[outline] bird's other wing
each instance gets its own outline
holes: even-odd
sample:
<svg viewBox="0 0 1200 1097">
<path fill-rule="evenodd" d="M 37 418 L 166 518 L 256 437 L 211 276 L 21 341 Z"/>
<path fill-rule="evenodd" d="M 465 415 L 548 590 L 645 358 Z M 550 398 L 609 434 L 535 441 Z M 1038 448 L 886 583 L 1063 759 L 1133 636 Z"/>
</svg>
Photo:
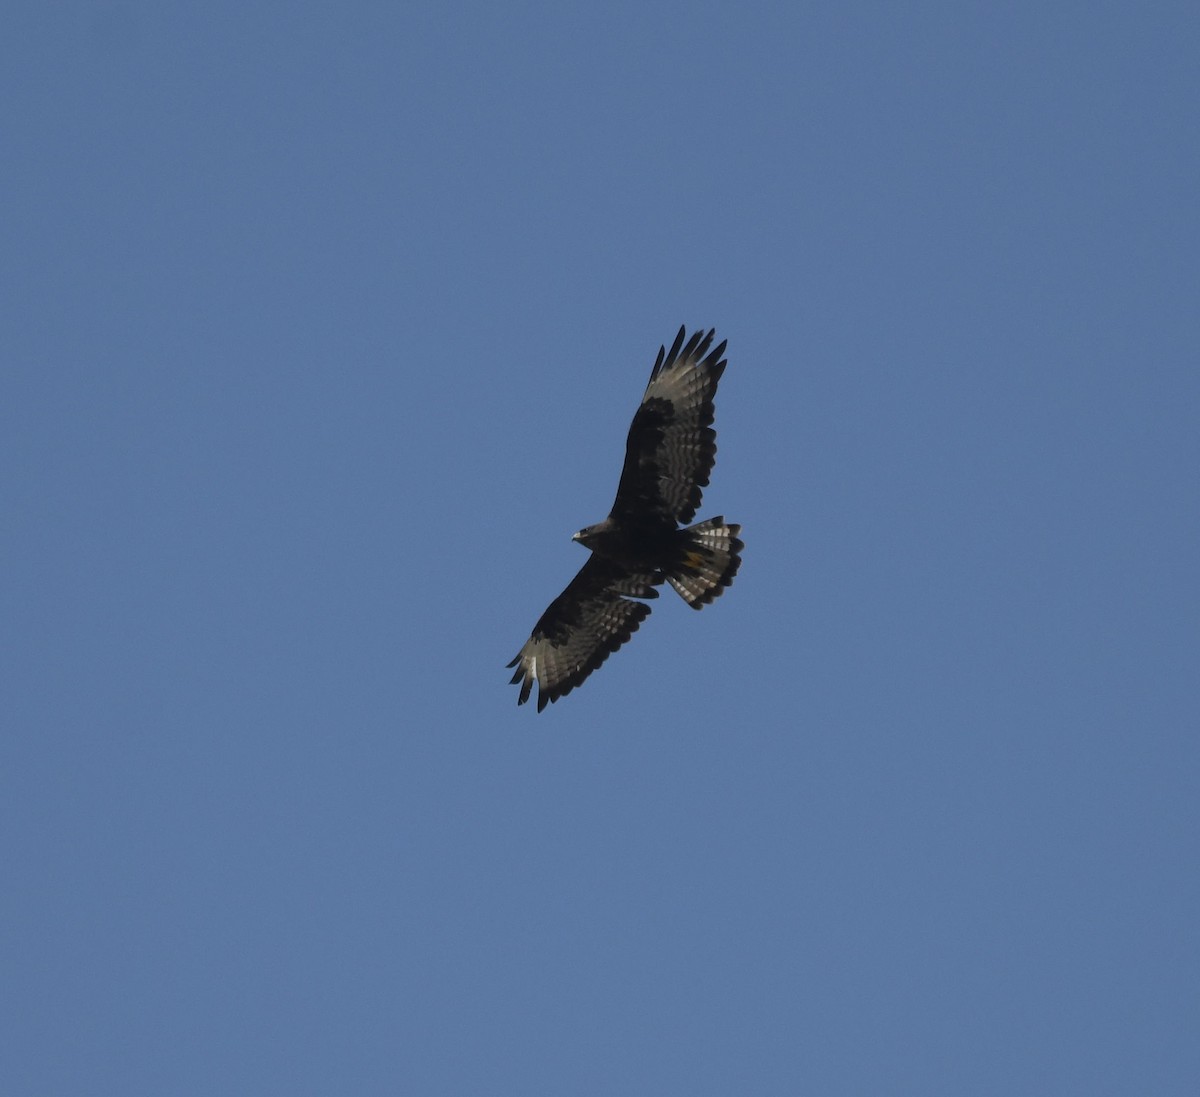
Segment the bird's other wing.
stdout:
<svg viewBox="0 0 1200 1097">
<path fill-rule="evenodd" d="M 708 485 L 716 454 L 716 435 L 712 428 L 716 387 L 727 364 L 723 357 L 726 346 L 725 340 L 709 351 L 716 331 L 698 331 L 685 341 L 686 329 L 682 326 L 669 352 L 661 346 L 645 394 L 630 427 L 625 461 L 612 512 L 620 520 L 690 523 L 701 502 L 703 488 Z"/>
<path fill-rule="evenodd" d="M 651 599 L 659 596 L 654 586 L 663 581 L 661 576 L 634 573 L 609 560 L 593 555 L 538 621 L 529 639 L 508 667 L 518 667 L 510 682 L 521 686 L 518 704 L 524 704 L 529 698 L 534 681 L 538 682 L 538 712 L 578 686 L 635 632 L 652 607 L 633 598 Z"/>
</svg>

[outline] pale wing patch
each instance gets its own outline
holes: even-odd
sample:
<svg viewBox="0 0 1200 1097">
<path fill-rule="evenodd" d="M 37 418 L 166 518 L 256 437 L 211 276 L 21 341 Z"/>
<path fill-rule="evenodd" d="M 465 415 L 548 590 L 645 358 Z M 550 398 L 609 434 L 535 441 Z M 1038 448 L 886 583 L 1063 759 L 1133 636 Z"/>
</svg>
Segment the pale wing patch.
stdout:
<svg viewBox="0 0 1200 1097">
<path fill-rule="evenodd" d="M 662 428 L 663 437 L 654 455 L 660 496 L 673 508 L 677 522 L 689 522 L 701 502 L 701 489 L 708 484 L 716 453 L 716 437 L 711 425 L 714 419 L 713 398 L 725 364 L 721 358 L 724 342 L 705 358 L 712 335 L 701 339 L 698 332 L 678 357 L 675 346 L 665 363 L 653 373 L 642 403 L 661 401 L 670 408 Z"/>
</svg>

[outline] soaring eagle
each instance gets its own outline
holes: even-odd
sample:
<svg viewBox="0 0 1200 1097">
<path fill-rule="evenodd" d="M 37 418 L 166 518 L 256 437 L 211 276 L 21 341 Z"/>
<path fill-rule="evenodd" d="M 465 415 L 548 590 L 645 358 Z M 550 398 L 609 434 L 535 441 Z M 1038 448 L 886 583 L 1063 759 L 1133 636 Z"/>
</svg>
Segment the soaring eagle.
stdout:
<svg viewBox="0 0 1200 1097">
<path fill-rule="evenodd" d="M 725 340 L 710 351 L 715 331 L 696 332 L 686 340 L 682 326 L 669 352 L 660 347 L 646 390 L 629 430 L 625 461 L 612 510 L 604 521 L 581 530 L 572 537 L 593 553 L 564 591 L 549 605 L 510 667 L 517 667 L 511 684 L 520 684 L 519 705 L 528 701 L 535 679 L 539 684 L 537 711 L 576 688 L 631 636 L 651 610 L 643 599 L 658 598 L 656 587 L 667 581 L 687 603 L 698 611 L 729 587 L 740 565 L 740 525 L 726 524 L 720 515 L 690 526 L 715 462 L 714 397 L 725 363 Z"/>
</svg>

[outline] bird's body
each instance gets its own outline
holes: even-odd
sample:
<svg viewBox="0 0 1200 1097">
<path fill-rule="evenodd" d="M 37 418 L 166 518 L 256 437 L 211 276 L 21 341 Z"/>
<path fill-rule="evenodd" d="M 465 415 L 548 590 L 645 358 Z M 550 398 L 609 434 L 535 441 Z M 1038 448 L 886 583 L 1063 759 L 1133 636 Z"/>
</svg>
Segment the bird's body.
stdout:
<svg viewBox="0 0 1200 1097">
<path fill-rule="evenodd" d="M 669 353 L 661 347 L 644 396 L 629 431 L 625 462 L 612 511 L 604 521 L 581 530 L 572 538 L 592 550 L 592 556 L 560 596 L 550 604 L 510 667 L 518 667 L 511 682 L 521 685 L 518 704 L 527 702 L 535 680 L 539 684 L 538 710 L 570 692 L 631 636 L 651 610 L 645 601 L 659 596 L 656 587 L 667 581 L 693 609 L 709 603 L 731 583 L 740 565 L 740 529 L 719 517 L 681 528 L 694 517 L 714 462 L 713 398 L 724 367 L 724 341 L 709 353 L 714 333 L 695 332 L 685 345 L 682 327 Z"/>
<path fill-rule="evenodd" d="M 574 534 L 573 539 L 600 556 L 623 562 L 636 569 L 642 567 L 654 568 L 669 555 L 679 536 L 676 525 L 658 522 L 634 523 L 618 523 L 609 518 Z"/>
</svg>

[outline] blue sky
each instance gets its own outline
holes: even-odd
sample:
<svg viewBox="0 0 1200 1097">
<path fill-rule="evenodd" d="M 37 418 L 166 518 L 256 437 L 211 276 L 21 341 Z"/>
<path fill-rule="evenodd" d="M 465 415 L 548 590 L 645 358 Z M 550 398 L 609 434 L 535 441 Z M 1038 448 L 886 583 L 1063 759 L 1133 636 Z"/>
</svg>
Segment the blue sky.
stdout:
<svg viewBox="0 0 1200 1097">
<path fill-rule="evenodd" d="M 1200 597 L 1200 308 L 1200 18 L 1192 4 L 144 5 L 21 4 L 0 43 L 4 135 L 0 435 L 2 525 L 0 1087 L 8 1094 L 648 1094 L 1193 1095 L 1200 1084 Z M 517 705 L 504 665 L 586 556 L 569 536 L 610 507 L 628 425 L 656 353 L 683 323 L 730 340 L 718 406 L 719 460 L 701 512 L 743 523 L 746 561 L 731 592 L 698 615 L 667 591 L 637 636 L 578 691 L 540 715 Z"/>
</svg>

